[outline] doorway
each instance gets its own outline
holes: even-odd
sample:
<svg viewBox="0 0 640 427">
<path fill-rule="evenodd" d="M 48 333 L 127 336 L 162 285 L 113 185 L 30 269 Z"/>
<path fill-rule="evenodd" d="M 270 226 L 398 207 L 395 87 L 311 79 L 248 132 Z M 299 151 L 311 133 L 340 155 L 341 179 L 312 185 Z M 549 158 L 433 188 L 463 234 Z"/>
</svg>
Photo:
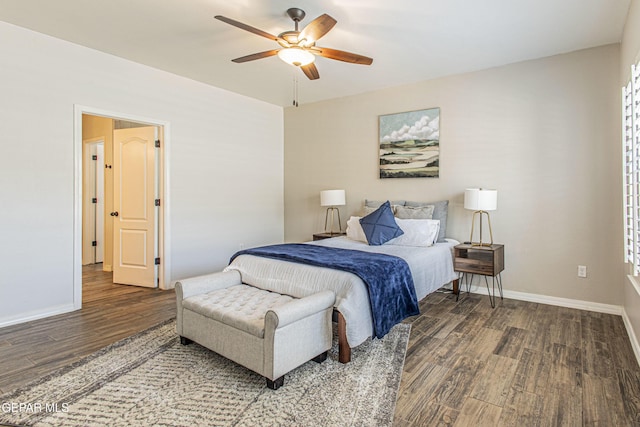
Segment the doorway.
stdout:
<svg viewBox="0 0 640 427">
<path fill-rule="evenodd" d="M 168 225 L 168 204 L 166 152 L 169 141 L 168 134 L 169 124 L 164 121 L 81 106 L 75 106 L 74 111 L 75 196 L 74 207 L 74 308 L 79 309 L 82 305 L 82 267 L 92 255 L 83 243 L 89 239 L 83 236 L 92 220 L 86 217 L 91 215 L 91 207 L 87 210 L 83 194 L 88 189 L 84 187 L 94 185 L 86 175 L 92 176 L 92 172 L 83 173 L 83 164 L 89 160 L 93 161 L 93 144 L 98 151 L 102 141 L 104 161 L 102 165 L 105 169 L 104 193 L 102 198 L 105 204 L 102 211 L 107 213 L 103 218 L 104 239 L 102 247 L 103 257 L 103 270 L 110 271 L 119 268 L 123 255 L 125 259 L 124 264 L 137 273 L 140 269 L 140 264 L 152 264 L 153 272 L 151 282 L 143 283 L 138 279 L 131 283 L 168 289 L 169 285 L 168 273 L 170 266 L 170 261 L 166 250 Z M 121 198 L 114 201 L 113 176 L 113 129 L 117 127 L 122 128 L 129 128 L 143 126 L 153 129 L 155 133 L 150 139 L 155 149 L 151 155 L 152 169 L 157 169 L 157 173 L 150 180 L 153 209 L 145 205 L 142 209 L 152 211 L 151 226 L 152 240 L 140 240 L 145 231 L 119 227 L 119 235 L 125 235 L 125 254 L 120 253 L 117 258 L 113 257 L 115 240 L 107 238 L 113 234 L 114 218 L 122 219 L 116 207 Z M 142 151 L 138 148 L 149 142 L 142 138 L 128 136 L 119 148 L 125 147 L 125 155 L 132 154 L 128 161 L 125 157 L 125 168 L 128 172 L 124 174 L 127 179 L 139 174 L 129 172 L 138 170 L 140 165 L 130 160 L 143 153 L 149 153 L 146 149 Z M 88 117 L 112 124 L 102 132 L 109 135 L 83 140 L 83 120 Z M 139 244 L 142 242 L 142 252 L 151 259 L 140 263 L 140 257 L 133 251 L 129 251 L 131 242 Z M 138 219 L 140 211 L 135 212 L 125 207 L 124 217 Z M 96 249 L 100 243 L 100 225 L 96 223 L 96 242 Z M 100 258 L 99 250 L 98 255 L 93 262 L 99 262 Z M 122 149 L 117 158 L 122 161 Z M 131 188 L 130 184 L 125 184 L 125 188 Z M 117 218 L 111 215 L 118 212 Z M 160 147 L 155 148 L 156 142 Z"/>
</svg>

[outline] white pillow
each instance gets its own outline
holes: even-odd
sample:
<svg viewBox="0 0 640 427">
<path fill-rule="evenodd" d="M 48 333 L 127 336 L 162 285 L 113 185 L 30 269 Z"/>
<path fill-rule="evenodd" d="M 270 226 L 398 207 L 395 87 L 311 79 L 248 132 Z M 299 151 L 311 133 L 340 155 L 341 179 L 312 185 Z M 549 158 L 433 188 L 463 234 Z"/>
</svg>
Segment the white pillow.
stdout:
<svg viewBox="0 0 640 427">
<path fill-rule="evenodd" d="M 401 229 L 403 230 L 404 234 L 388 241 L 387 244 L 393 245 L 426 247 L 431 246 L 437 241 L 440 225 L 440 221 L 431 219 L 404 219 L 396 218 L 396 222 Z"/>
<path fill-rule="evenodd" d="M 354 240 L 363 242 L 367 244 L 367 239 L 363 229 L 359 221 L 362 217 L 352 216 L 347 222 L 346 234 L 347 238 Z"/>
</svg>

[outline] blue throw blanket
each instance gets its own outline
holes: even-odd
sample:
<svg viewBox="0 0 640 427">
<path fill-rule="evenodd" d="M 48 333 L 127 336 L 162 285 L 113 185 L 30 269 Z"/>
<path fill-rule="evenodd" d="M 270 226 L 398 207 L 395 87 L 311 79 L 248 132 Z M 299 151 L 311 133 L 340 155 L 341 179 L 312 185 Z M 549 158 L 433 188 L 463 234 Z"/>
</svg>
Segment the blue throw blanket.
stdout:
<svg viewBox="0 0 640 427">
<path fill-rule="evenodd" d="M 408 264 L 401 258 L 383 254 L 366 252 L 362 251 L 305 244 L 280 244 L 243 250 L 238 252 L 231 257 L 230 264 L 237 256 L 245 254 L 294 262 L 346 271 L 355 274 L 367 285 L 374 324 L 374 333 L 377 338 L 381 338 L 388 333 L 393 326 L 410 316 L 419 314 L 419 308 L 412 277 Z"/>
</svg>

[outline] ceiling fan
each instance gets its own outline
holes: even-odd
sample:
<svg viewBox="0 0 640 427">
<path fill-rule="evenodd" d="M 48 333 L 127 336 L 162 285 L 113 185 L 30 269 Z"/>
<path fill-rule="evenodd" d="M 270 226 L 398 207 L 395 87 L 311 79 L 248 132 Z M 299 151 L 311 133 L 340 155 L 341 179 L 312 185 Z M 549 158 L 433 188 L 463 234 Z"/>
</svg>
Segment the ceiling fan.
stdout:
<svg viewBox="0 0 640 427">
<path fill-rule="evenodd" d="M 356 64 L 369 65 L 373 62 L 372 58 L 344 51 L 316 46 L 316 42 L 333 28 L 337 21 L 329 15 L 323 14 L 312 21 L 299 32 L 298 23 L 303 20 L 306 15 L 304 11 L 298 8 L 291 8 L 287 10 L 287 15 L 295 22 L 295 30 L 283 32 L 276 36 L 251 26 L 220 15 L 214 18 L 231 25 L 277 42 L 282 48 L 257 53 L 233 59 L 232 62 L 241 63 L 277 55 L 284 61 L 292 65 L 299 67 L 310 80 L 319 79 L 319 74 L 314 62 L 316 55 L 335 60 Z"/>
</svg>

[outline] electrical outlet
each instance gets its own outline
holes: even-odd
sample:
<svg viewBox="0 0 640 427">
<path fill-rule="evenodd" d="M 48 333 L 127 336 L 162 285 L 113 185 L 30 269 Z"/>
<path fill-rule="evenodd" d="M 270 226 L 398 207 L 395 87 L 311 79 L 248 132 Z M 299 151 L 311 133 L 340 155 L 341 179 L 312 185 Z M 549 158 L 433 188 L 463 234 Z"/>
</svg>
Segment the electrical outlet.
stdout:
<svg viewBox="0 0 640 427">
<path fill-rule="evenodd" d="M 587 267 L 583 265 L 579 265 L 578 268 L 578 277 L 582 278 L 586 278 L 587 276 Z"/>
</svg>

